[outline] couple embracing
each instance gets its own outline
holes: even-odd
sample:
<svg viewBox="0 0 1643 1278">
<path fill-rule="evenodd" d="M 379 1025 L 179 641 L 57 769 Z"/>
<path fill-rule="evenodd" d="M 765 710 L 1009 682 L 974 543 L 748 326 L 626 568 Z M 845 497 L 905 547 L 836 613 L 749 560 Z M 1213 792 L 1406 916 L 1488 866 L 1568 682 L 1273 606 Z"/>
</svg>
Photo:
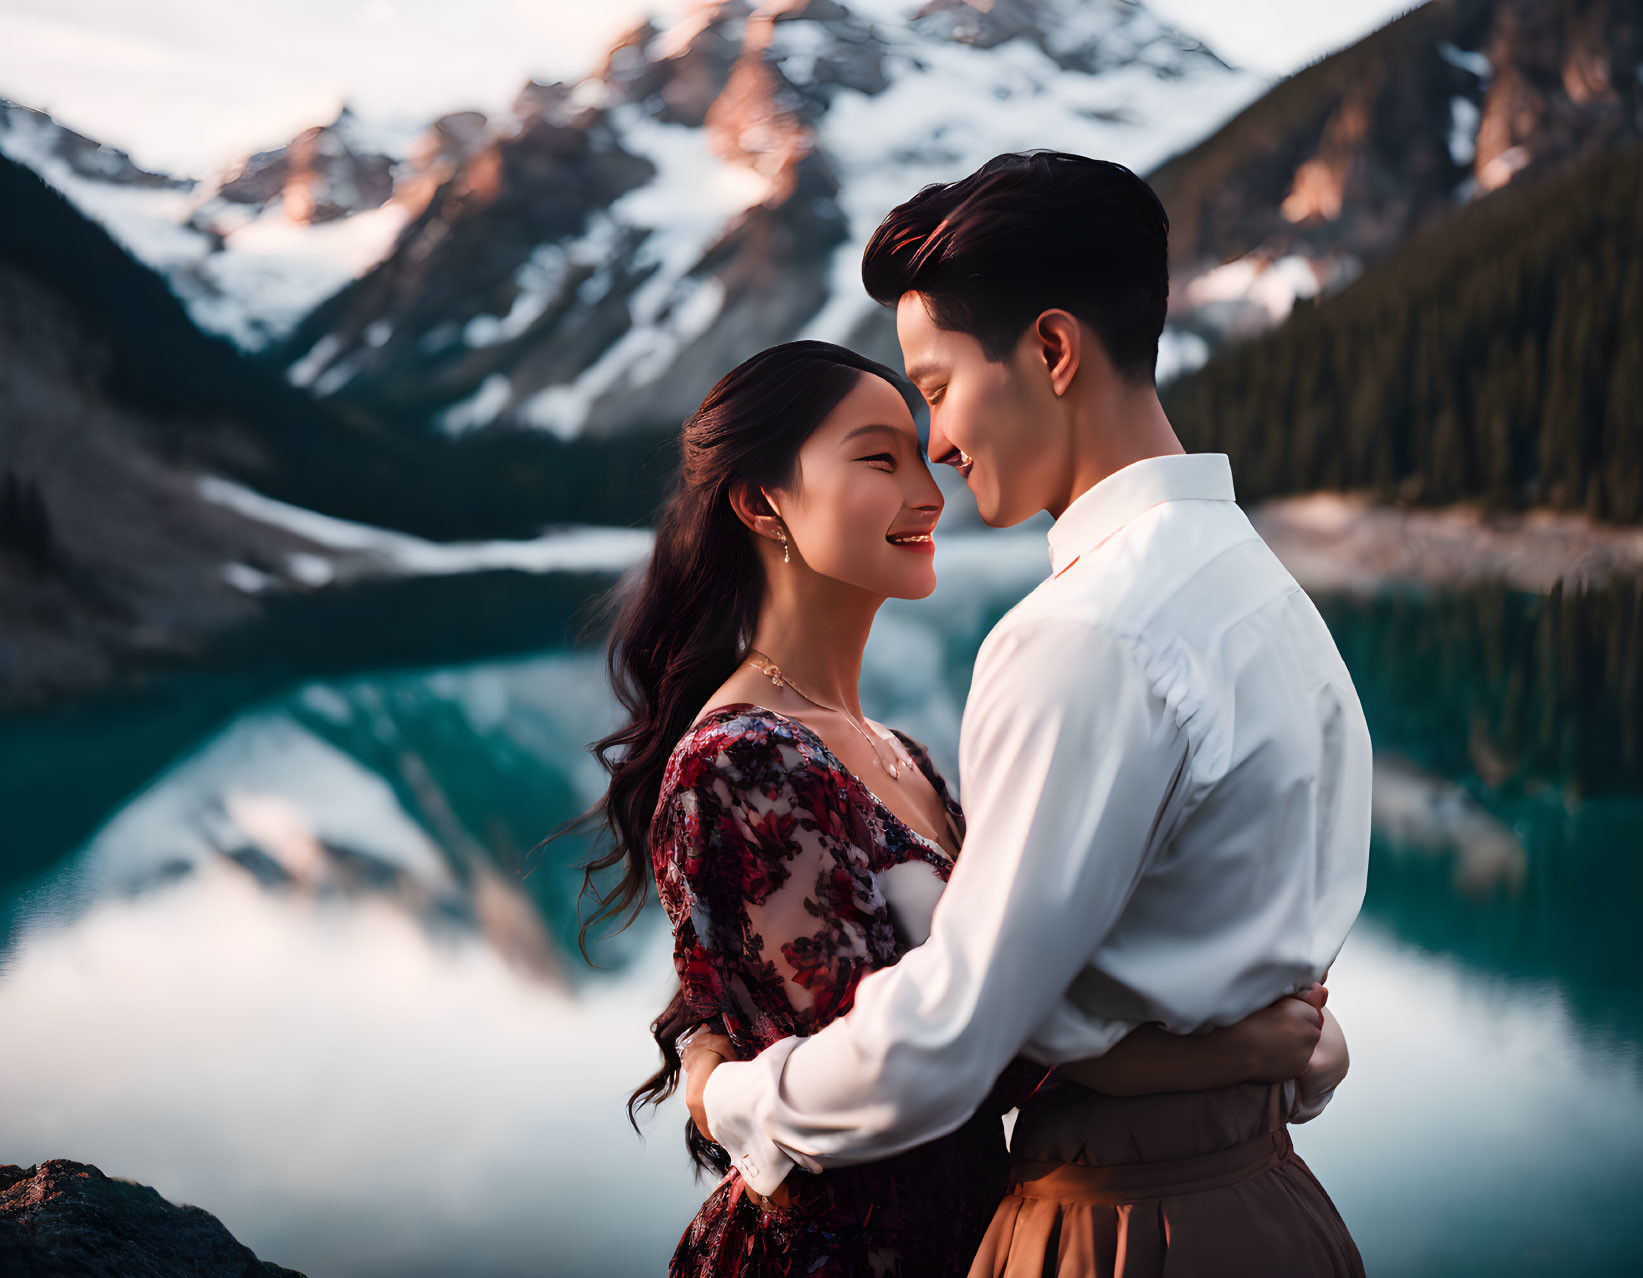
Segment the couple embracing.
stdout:
<svg viewBox="0 0 1643 1278">
<path fill-rule="evenodd" d="M 1185 453 L 1160 405 L 1153 376 L 1167 298 L 1167 215 L 1150 189 L 1125 167 L 1059 152 L 1001 155 L 964 180 L 926 188 L 887 215 L 864 252 L 866 291 L 893 311 L 907 375 L 825 342 L 794 342 L 761 352 L 727 374 L 683 426 L 681 471 L 641 582 L 625 600 L 611 638 L 610 671 L 627 720 L 595 747 L 611 776 L 599 813 L 615 843 L 594 868 L 622 870 L 598 917 L 636 907 L 652 878 L 674 931 L 679 992 L 654 1025 L 664 1064 L 629 1103 L 660 1100 L 685 1081 L 692 1157 L 723 1176 L 682 1235 L 673 1275 L 1177 1275 L 1353 1275 L 1363 1267 L 1343 1219 L 1291 1144 L 1287 1125 L 1318 1115 L 1347 1068 L 1346 1045 L 1319 984 L 1353 924 L 1366 888 L 1371 744 L 1353 684 L 1319 613 L 1237 506 L 1226 456 Z M 862 715 L 857 688 L 863 650 L 880 604 L 934 590 L 933 538 L 944 501 L 926 462 L 955 465 L 992 527 L 1050 512 L 1048 577 L 1001 619 L 980 646 L 960 732 L 963 809 L 921 743 Z M 930 406 L 928 453 L 914 423 L 915 392 Z M 1001 1119 L 1019 1109 L 1008 1150 Z"/>
</svg>

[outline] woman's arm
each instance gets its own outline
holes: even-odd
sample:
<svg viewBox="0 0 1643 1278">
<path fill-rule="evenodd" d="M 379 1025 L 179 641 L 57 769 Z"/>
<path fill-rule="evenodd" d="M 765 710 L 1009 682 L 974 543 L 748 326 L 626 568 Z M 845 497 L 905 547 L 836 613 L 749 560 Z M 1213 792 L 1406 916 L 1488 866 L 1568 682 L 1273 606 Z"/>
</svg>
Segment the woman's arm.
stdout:
<svg viewBox="0 0 1643 1278">
<path fill-rule="evenodd" d="M 874 887 L 869 855 L 849 840 L 848 800 L 830 776 L 806 776 L 812 764 L 787 765 L 778 753 L 779 740 L 751 733 L 732 740 L 717 740 L 685 759 L 680 787 L 660 815 L 656 834 L 658 890 L 674 923 L 674 961 L 687 1004 L 705 1023 L 680 1049 L 688 1109 L 699 1135 L 714 1144 L 701 1094 L 714 1064 L 750 1056 L 768 1039 L 808 1034 L 841 1014 L 861 977 L 892 957 L 895 932 L 888 905 Z M 785 1201 L 776 1185 L 768 1185 L 770 1203 Z"/>
<path fill-rule="evenodd" d="M 1201 1034 L 1177 1035 L 1149 1025 L 1134 1030 L 1103 1056 L 1058 1067 L 1055 1076 L 1097 1091 L 1119 1096 L 1212 1089 L 1250 1081 L 1283 1082 L 1306 1073 L 1322 1034 L 1324 989 L 1320 985 L 1303 996 L 1287 996 L 1228 1027 Z"/>
</svg>

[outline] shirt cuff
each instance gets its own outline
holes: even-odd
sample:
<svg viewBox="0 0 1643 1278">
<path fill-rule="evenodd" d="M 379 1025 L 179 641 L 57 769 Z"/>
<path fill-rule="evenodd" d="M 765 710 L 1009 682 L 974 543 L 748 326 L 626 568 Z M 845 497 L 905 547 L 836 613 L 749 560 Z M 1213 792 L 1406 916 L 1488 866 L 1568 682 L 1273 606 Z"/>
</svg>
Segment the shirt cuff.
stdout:
<svg viewBox="0 0 1643 1278">
<path fill-rule="evenodd" d="M 703 1089 L 703 1104 L 713 1139 L 725 1149 L 748 1186 L 767 1198 L 779 1187 L 796 1162 L 768 1137 L 758 1119 L 768 1109 L 763 1099 L 773 1091 L 783 1064 L 798 1039 L 792 1037 L 768 1048 L 753 1062 L 724 1062 L 712 1071 Z"/>
<path fill-rule="evenodd" d="M 1336 1089 L 1335 1085 L 1318 1092 L 1309 1092 L 1301 1086 L 1298 1080 L 1290 1080 L 1284 1084 L 1285 1093 L 1283 1099 L 1287 1102 L 1288 1122 L 1297 1124 L 1308 1122 L 1320 1115 L 1328 1105 Z"/>
</svg>

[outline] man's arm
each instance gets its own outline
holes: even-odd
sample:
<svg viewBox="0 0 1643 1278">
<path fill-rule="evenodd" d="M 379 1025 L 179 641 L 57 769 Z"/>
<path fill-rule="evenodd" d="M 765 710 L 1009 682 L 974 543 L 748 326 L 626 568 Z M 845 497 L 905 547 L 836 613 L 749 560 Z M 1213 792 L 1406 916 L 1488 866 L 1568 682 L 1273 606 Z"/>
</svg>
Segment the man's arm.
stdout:
<svg viewBox="0 0 1643 1278">
<path fill-rule="evenodd" d="M 894 964 L 859 981 L 851 1011 L 808 1038 L 784 1038 L 747 1063 L 727 1062 L 713 1071 L 702 1094 L 711 1129 L 754 1189 L 768 1195 L 796 1163 L 811 1169 L 883 1159 L 956 1129 L 975 1110 L 1006 1063 L 1024 1046 L 1119 917 L 1144 869 L 1167 800 L 1186 769 L 1186 740 L 1128 641 L 1079 621 L 1050 619 L 995 632 L 982 647 L 963 721 L 960 762 L 969 829 L 964 846 L 933 916 L 931 938 Z M 1117 1022 L 1084 1024 L 1077 1035 L 1057 1034 L 1072 1058 L 1104 1052 L 1134 1026 Z M 1069 1013 L 1056 1012 L 1058 1032 Z"/>
<path fill-rule="evenodd" d="M 1174 1034 L 1154 1025 L 1141 1025 L 1100 1057 L 1059 1065 L 1055 1077 L 1110 1095 L 1128 1096 L 1214 1089 L 1252 1081 L 1288 1083 L 1319 1068 L 1318 1048 L 1327 1014 L 1321 1003 L 1328 993 L 1320 984 L 1300 995 L 1284 997 L 1231 1025 L 1198 1034 Z"/>
</svg>

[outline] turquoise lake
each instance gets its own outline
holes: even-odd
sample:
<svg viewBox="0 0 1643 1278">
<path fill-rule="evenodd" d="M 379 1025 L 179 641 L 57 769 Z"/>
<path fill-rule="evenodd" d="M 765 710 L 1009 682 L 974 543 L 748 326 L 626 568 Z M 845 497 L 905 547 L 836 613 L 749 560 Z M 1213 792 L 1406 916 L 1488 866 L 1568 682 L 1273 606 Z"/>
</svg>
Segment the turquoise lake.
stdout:
<svg viewBox="0 0 1643 1278">
<path fill-rule="evenodd" d="M 585 964 L 575 948 L 578 843 L 558 843 L 524 875 L 526 850 L 597 796 L 601 774 L 585 750 L 613 715 L 596 638 L 578 643 L 592 580 L 509 574 L 383 589 L 365 603 L 296 609 L 255 646 L 66 713 L 0 722 L 7 814 L 0 877 L 0 1162 L 74 1157 L 211 1211 L 260 1256 L 320 1278 L 492 1278 L 658 1274 L 708 1185 L 694 1182 L 682 1151 L 682 1106 L 667 1104 L 635 1134 L 622 1111 L 626 1094 L 655 1066 L 647 1025 L 670 993 L 669 939 L 654 908 Z M 1367 903 L 1331 975 L 1331 1000 L 1352 1047 L 1353 1070 L 1322 1118 L 1295 1129 L 1296 1144 L 1340 1205 L 1373 1275 L 1613 1275 L 1643 1266 L 1631 1219 L 1643 1173 L 1643 996 L 1632 939 L 1643 895 L 1643 782 L 1619 764 L 1623 731 L 1601 700 L 1560 692 L 1578 672 L 1549 665 L 1539 598 L 1496 591 L 1446 594 L 1390 589 L 1382 596 L 1318 599 L 1358 682 L 1376 741 L 1377 829 Z M 939 543 L 937 595 L 884 608 L 863 671 L 867 711 L 923 739 L 951 778 L 971 659 L 988 626 L 1047 571 L 1040 535 L 965 533 Z"/>
</svg>

